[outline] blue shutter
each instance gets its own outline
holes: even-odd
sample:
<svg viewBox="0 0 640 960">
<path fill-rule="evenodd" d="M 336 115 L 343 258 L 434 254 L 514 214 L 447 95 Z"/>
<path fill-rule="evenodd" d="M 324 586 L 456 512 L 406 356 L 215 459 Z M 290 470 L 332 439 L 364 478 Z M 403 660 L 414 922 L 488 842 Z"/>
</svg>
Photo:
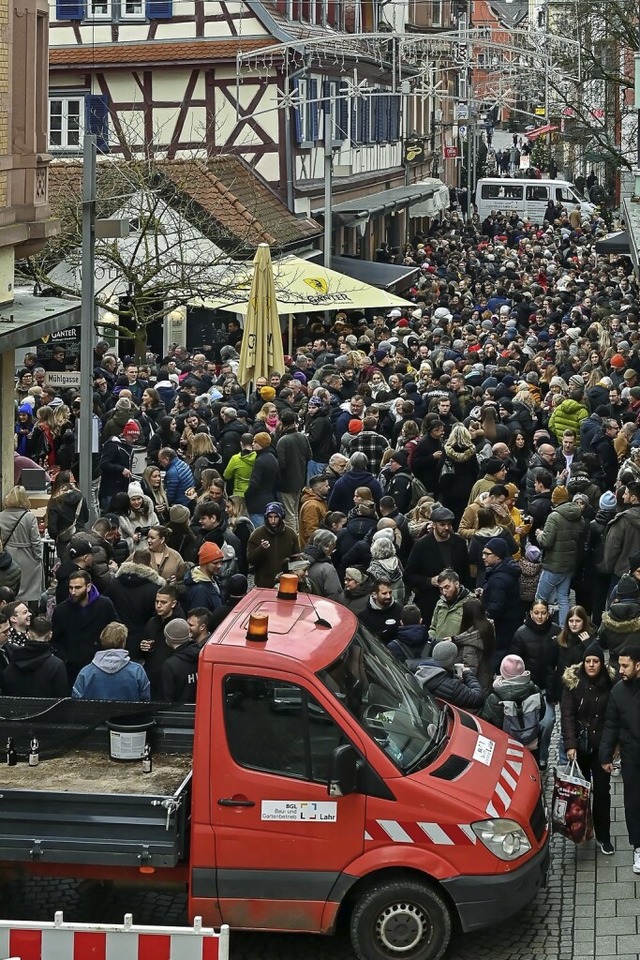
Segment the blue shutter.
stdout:
<svg viewBox="0 0 640 960">
<path fill-rule="evenodd" d="M 87 95 L 85 103 L 85 126 L 86 132 L 97 135 L 97 148 L 98 152 L 105 153 L 109 153 L 109 132 L 108 128 L 109 108 L 109 97 L 102 95 Z"/>
<path fill-rule="evenodd" d="M 295 133 L 296 142 L 298 146 L 303 142 L 302 119 L 301 108 L 298 106 L 293 108 L 294 115 Z M 299 97 L 300 89 L 299 80 L 294 78 L 293 87 L 296 97 Z"/>
<path fill-rule="evenodd" d="M 308 139 L 315 144 L 318 141 L 319 133 L 319 114 L 318 91 L 318 81 L 315 79 L 311 79 L 308 86 L 309 92 L 308 101 L 309 99 L 309 124 Z"/>
<path fill-rule="evenodd" d="M 400 95 L 396 94 L 391 97 L 389 102 L 388 123 L 388 140 L 395 143 L 400 137 Z"/>
<path fill-rule="evenodd" d="M 167 19 L 171 19 L 173 15 L 173 5 L 172 0 L 146 0 L 146 16 L 148 20 Z"/>
<path fill-rule="evenodd" d="M 359 120 L 358 129 L 359 136 L 358 137 L 360 143 L 367 144 L 371 142 L 371 125 L 370 121 L 371 117 L 372 95 L 369 94 L 358 101 Z"/>
<path fill-rule="evenodd" d="M 58 21 L 73 20 L 83 20 L 85 16 L 85 5 L 84 0 L 56 0 L 56 18 Z"/>
<path fill-rule="evenodd" d="M 323 137 L 323 141 L 327 132 L 325 125 L 328 125 L 331 130 L 331 141 L 333 142 L 334 135 L 333 124 L 332 96 L 331 93 L 331 82 L 325 78 L 322 82 L 322 89 Z"/>
<path fill-rule="evenodd" d="M 350 102 L 346 94 L 347 89 L 347 85 L 345 81 L 341 81 L 339 88 L 339 101 L 338 122 L 339 128 L 337 132 L 337 139 L 344 142 L 348 136 L 348 127 Z"/>
<path fill-rule="evenodd" d="M 379 143 L 384 141 L 386 134 L 386 129 L 384 111 L 384 107 L 385 99 L 379 90 L 374 93 L 373 107 L 374 109 L 374 122 L 373 141 Z"/>
</svg>

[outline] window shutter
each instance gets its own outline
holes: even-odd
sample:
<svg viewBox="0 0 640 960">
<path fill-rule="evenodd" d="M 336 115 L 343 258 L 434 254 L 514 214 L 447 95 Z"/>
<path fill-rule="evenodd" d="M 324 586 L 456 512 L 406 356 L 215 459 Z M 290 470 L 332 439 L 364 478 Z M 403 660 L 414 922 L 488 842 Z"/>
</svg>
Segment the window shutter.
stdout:
<svg viewBox="0 0 640 960">
<path fill-rule="evenodd" d="M 358 139 L 360 143 L 367 144 L 371 142 L 371 125 L 370 121 L 371 117 L 372 97 L 371 92 L 368 90 L 366 96 L 358 100 L 358 112 L 359 116 L 358 129 Z"/>
<path fill-rule="evenodd" d="M 148 20 L 167 19 L 171 19 L 173 12 L 173 5 L 172 0 L 146 0 L 146 16 Z"/>
<path fill-rule="evenodd" d="M 395 142 L 400 139 L 400 95 L 394 95 L 389 102 L 388 131 L 388 141 Z"/>
<path fill-rule="evenodd" d="M 378 89 L 375 93 L 375 98 L 373 102 L 374 110 L 374 131 L 373 140 L 377 143 L 383 142 L 386 136 L 386 128 L 384 111 L 385 99 Z"/>
<path fill-rule="evenodd" d="M 339 110 L 338 114 L 339 118 L 338 122 L 339 126 L 337 133 L 337 139 L 344 142 L 348 137 L 349 112 L 350 102 L 347 96 L 347 82 L 341 81 L 339 89 Z"/>
<path fill-rule="evenodd" d="M 318 91 L 318 81 L 312 78 L 309 82 L 309 128 L 309 140 L 314 143 L 318 141 L 319 133 L 319 114 Z"/>
<path fill-rule="evenodd" d="M 109 132 L 108 128 L 109 108 L 109 97 L 104 95 L 90 95 L 86 97 L 86 119 L 85 128 L 88 133 L 97 135 L 97 148 L 98 152 L 105 153 L 109 153 Z"/>
<path fill-rule="evenodd" d="M 56 0 L 56 18 L 58 21 L 75 20 L 83 20 L 85 16 L 85 5 L 84 0 Z"/>
<path fill-rule="evenodd" d="M 330 130 L 330 139 L 332 143 L 335 138 L 335 133 L 333 121 L 332 96 L 331 82 L 325 78 L 322 82 L 322 96 L 323 100 L 322 104 L 323 124 L 323 141 Z M 326 124 L 328 129 L 324 128 Z"/>
<path fill-rule="evenodd" d="M 298 146 L 303 142 L 302 119 L 301 109 L 299 105 L 293 108 L 295 131 L 295 138 Z M 298 98 L 300 94 L 300 87 L 298 79 L 294 79 L 293 84 L 293 88 L 296 98 Z"/>
</svg>

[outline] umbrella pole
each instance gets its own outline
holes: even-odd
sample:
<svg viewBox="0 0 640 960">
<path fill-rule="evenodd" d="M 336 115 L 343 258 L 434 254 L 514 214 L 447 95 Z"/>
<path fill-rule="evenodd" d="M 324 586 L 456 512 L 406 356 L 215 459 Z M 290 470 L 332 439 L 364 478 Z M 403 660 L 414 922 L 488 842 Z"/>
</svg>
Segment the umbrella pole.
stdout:
<svg viewBox="0 0 640 960">
<path fill-rule="evenodd" d="M 288 355 L 293 357 L 293 315 L 289 313 L 288 318 Z"/>
</svg>

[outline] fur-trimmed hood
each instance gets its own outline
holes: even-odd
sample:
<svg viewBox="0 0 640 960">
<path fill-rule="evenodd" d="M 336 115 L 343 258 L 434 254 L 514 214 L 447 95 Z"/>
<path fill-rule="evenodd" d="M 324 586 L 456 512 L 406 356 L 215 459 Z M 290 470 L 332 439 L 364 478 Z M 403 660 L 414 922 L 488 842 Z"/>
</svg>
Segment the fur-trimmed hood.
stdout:
<svg viewBox="0 0 640 960">
<path fill-rule="evenodd" d="M 627 634 L 633 632 L 640 631 L 640 604 L 636 601 L 631 600 L 626 602 L 617 601 L 611 604 L 610 609 L 603 612 L 602 617 L 602 626 L 614 633 L 622 633 Z"/>
<path fill-rule="evenodd" d="M 147 566 L 130 561 L 125 561 L 116 572 L 115 577 L 131 586 L 135 586 L 141 582 L 149 582 L 159 587 L 165 585 L 165 580 L 155 571 Z"/>
<path fill-rule="evenodd" d="M 447 441 L 444 448 L 446 456 L 454 462 L 461 463 L 469 461 L 472 457 L 476 456 L 476 452 L 475 445 L 471 445 L 463 448 L 455 445 L 449 444 Z"/>
<path fill-rule="evenodd" d="M 570 666 L 565 669 L 562 678 L 562 683 L 570 690 L 577 689 L 580 679 L 588 680 L 584 672 L 582 663 L 578 663 Z M 616 679 L 616 671 L 610 666 L 605 668 L 612 685 Z M 600 674 L 596 684 L 603 675 Z"/>
</svg>

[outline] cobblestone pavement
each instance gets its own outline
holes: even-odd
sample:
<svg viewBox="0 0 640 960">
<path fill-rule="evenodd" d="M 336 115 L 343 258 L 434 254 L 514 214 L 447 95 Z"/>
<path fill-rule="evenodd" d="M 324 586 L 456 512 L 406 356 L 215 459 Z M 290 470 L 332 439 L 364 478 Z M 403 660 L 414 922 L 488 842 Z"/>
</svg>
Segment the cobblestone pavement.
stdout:
<svg viewBox="0 0 640 960">
<path fill-rule="evenodd" d="M 613 783 L 613 814 L 612 837 L 617 853 L 607 858 L 597 851 L 593 841 L 579 848 L 557 836 L 551 840 L 551 864 L 547 887 L 526 910 L 492 929 L 468 935 L 456 934 L 445 960 L 518 960 L 592 960 L 603 957 L 615 957 L 619 960 L 640 960 L 640 881 L 631 870 L 632 854 L 627 840 L 622 803 L 622 782 L 616 777 Z M 51 920 L 55 909 L 63 909 L 67 920 L 121 922 L 125 912 L 133 912 L 135 923 L 186 923 L 186 898 L 165 893 L 142 894 L 137 891 L 106 886 L 46 880 L 11 886 L 0 900 L 0 914 L 3 918 Z M 231 960 L 354 960 L 346 931 L 333 938 L 293 935 L 231 934 Z M 549 800 L 553 776 L 550 768 L 545 778 Z"/>
</svg>

